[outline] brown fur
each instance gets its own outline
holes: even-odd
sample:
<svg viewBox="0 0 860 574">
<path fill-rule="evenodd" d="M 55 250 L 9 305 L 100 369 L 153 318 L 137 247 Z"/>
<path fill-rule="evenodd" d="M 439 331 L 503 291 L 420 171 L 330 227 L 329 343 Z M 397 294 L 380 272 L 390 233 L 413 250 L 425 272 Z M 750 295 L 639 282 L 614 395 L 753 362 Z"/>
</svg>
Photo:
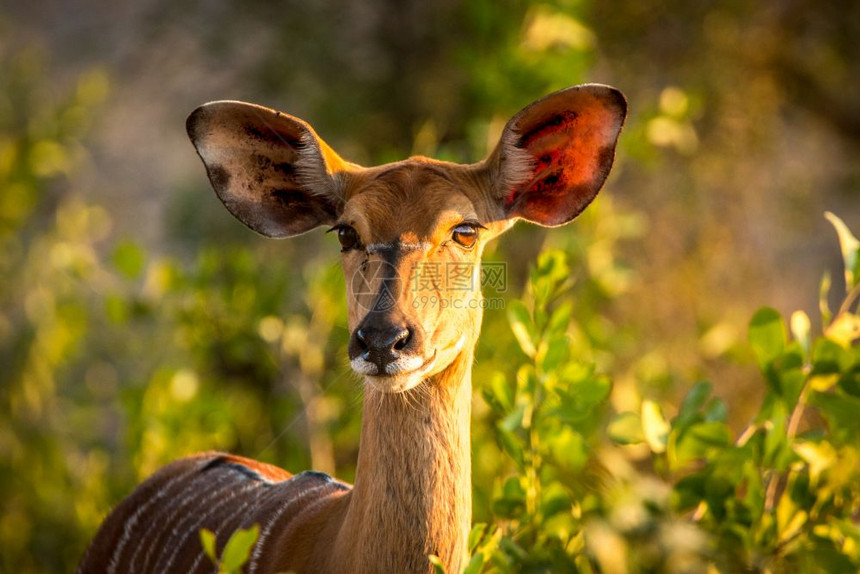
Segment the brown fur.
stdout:
<svg viewBox="0 0 860 574">
<path fill-rule="evenodd" d="M 626 109 L 622 94 L 604 86 L 583 86 L 560 91 L 522 110 L 509 122 L 495 151 L 484 162 L 463 166 L 420 157 L 369 169 L 343 161 L 301 120 L 254 105 L 221 101 L 198 108 L 188 120 L 188 129 L 218 195 L 232 213 L 252 229 L 275 238 L 296 235 L 322 224 L 353 230 L 357 243 L 344 251 L 341 262 L 346 279 L 353 368 L 365 374 L 366 392 L 358 463 L 354 488 L 315 472 L 292 475 L 274 467 L 232 455 L 210 454 L 182 459 L 162 469 L 119 504 L 104 522 L 81 564 L 79 572 L 192 572 L 213 570 L 202 554 L 198 534 L 201 527 L 216 531 L 219 549 L 236 529 L 259 523 L 262 532 L 246 571 L 430 573 L 429 554 L 437 555 L 451 574 L 464 567 L 471 511 L 470 454 L 471 363 L 481 324 L 480 259 L 484 245 L 521 218 L 544 225 L 558 225 L 575 217 L 596 195 L 608 173 Z M 392 330 L 405 334 L 386 363 L 368 363 L 366 332 Z M 474 280 L 467 288 L 451 289 L 440 276 L 414 281 L 422 265 L 457 266 L 471 271 Z M 474 224 L 478 238 L 471 248 L 458 243 L 455 229 Z M 384 295 L 390 305 L 377 305 Z M 374 266 L 385 273 L 369 273 Z"/>
</svg>

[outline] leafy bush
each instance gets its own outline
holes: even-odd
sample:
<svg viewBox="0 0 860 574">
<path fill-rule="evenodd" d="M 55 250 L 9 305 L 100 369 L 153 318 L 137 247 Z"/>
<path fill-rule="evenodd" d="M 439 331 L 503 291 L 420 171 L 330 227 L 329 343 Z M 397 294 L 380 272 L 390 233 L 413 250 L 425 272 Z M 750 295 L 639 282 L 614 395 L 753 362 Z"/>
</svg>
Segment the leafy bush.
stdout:
<svg viewBox="0 0 860 574">
<path fill-rule="evenodd" d="M 73 177 L 88 160 L 86 132 L 111 84 L 100 69 L 83 75 L 67 96 L 53 86 L 37 52 L 12 53 L 0 42 L 0 259 L 0 572 L 71 572 L 106 511 L 158 466 L 195 450 L 232 450 L 295 470 L 312 467 L 352 479 L 359 428 L 359 391 L 346 361 L 344 291 L 334 246 L 326 253 L 318 237 L 252 247 L 184 219 L 173 224 L 198 243 L 175 258 L 112 235 L 111 217 Z M 834 314 L 827 306 L 830 280 L 822 281 L 821 334 L 814 335 L 809 315 L 795 312 L 787 323 L 773 310 L 761 310 L 749 324 L 750 351 L 761 372 L 762 399 L 750 423 L 736 432 L 726 421 L 740 406 L 712 396 L 734 381 L 697 382 L 676 402 L 662 364 L 673 351 L 664 341 L 651 341 L 647 355 L 631 322 L 615 306 L 639 278 L 618 258 L 619 244 L 642 233 L 642 215 L 614 204 L 610 188 L 572 227 L 548 233 L 522 225 L 487 251 L 490 259 L 508 263 L 507 311 L 488 310 L 477 353 L 473 434 L 474 515 L 469 572 L 546 571 L 617 572 L 858 571 L 858 372 L 858 240 L 834 217 L 845 262 L 846 300 Z M 511 112 L 542 92 L 606 75 L 586 73 L 596 58 L 596 39 L 581 20 L 591 3 L 549 2 L 536 6 L 517 1 L 500 11 L 497 2 L 482 0 L 463 6 L 464 31 L 452 47 L 463 67 L 452 70 L 458 81 L 448 84 L 415 65 L 415 74 L 443 87 L 464 131 L 438 137 L 430 119 L 415 139 L 416 151 L 457 161 L 477 159 Z M 732 134 L 745 121 L 763 125 L 761 107 L 725 115 L 707 92 L 692 85 L 690 94 L 668 86 L 653 102 L 638 101 L 626 130 L 615 174 L 624 179 L 634 166 L 687 173 L 661 154 L 693 154 L 699 115 L 707 110 L 704 123 L 724 114 Z M 317 106 L 333 126 L 348 119 L 377 125 L 391 89 L 371 89 L 380 99 L 367 108 L 343 106 L 342 94 L 356 87 L 345 82 L 342 89 L 326 89 Z M 712 149 L 695 167 L 706 183 L 689 187 L 689 199 L 741 159 L 703 142 L 699 150 Z M 730 101 L 761 101 L 761 82 L 728 82 L 716 75 L 713 84 L 729 86 Z M 711 213 L 710 204 L 683 202 L 664 206 L 688 216 L 692 212 Z M 241 563 L 246 538 L 218 562 L 228 571 Z M 199 217 L 199 199 L 209 193 L 202 175 L 186 210 Z M 735 264 L 734 244 L 725 244 L 721 260 Z M 652 92 L 663 80 L 648 76 L 638 78 Z M 407 140 L 414 126 L 392 116 Z M 386 149 L 375 157 L 400 158 L 404 152 Z M 530 273 L 523 270 L 536 252 L 543 252 Z M 376 149 L 389 144 L 370 131 Z M 283 66 L 267 66 L 291 82 Z M 685 223 L 687 234 L 702 218 Z M 525 283 L 524 296 L 511 297 Z"/>
<path fill-rule="evenodd" d="M 860 335 L 860 317 L 855 312 L 860 292 L 860 243 L 837 217 L 827 214 L 838 233 L 844 261 L 846 298 L 834 316 L 828 308 L 829 277 L 823 279 L 820 305 L 824 333 L 813 337 L 808 315 L 800 310 L 792 315 L 789 329 L 777 311 L 764 307 L 749 323 L 749 343 L 767 387 L 754 419 L 736 436 L 726 422 L 727 404 L 713 397 L 711 382 L 694 383 L 671 418 L 663 412 L 671 406 L 643 398 L 640 409 L 606 416 L 611 383 L 569 352 L 579 338 L 566 282 L 570 274 L 562 251 L 543 253 L 532 273 L 524 301 L 511 301 L 508 321 L 525 359 L 512 376 L 500 369 L 482 392 L 491 409 L 496 442 L 513 463 L 509 475 L 493 488 L 492 523 L 476 525 L 469 542 L 473 557 L 466 571 L 641 572 L 711 571 L 716 572 L 848 572 L 860 570 L 860 529 L 855 520 L 860 507 L 860 453 L 857 439 L 860 428 L 860 347 L 852 345 Z M 651 454 L 644 468 L 636 453 L 639 444 Z"/>
</svg>

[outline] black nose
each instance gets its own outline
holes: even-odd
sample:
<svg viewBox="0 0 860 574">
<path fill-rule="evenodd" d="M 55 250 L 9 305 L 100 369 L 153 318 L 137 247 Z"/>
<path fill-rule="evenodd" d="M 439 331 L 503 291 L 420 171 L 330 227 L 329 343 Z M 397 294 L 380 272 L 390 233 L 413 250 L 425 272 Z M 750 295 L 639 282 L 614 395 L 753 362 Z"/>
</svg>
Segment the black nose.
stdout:
<svg viewBox="0 0 860 574">
<path fill-rule="evenodd" d="M 378 374 L 385 374 L 387 365 L 398 359 L 400 355 L 409 345 L 412 339 L 412 331 L 407 327 L 400 325 L 383 325 L 379 326 L 367 324 L 356 330 L 353 339 L 354 347 L 352 355 L 360 356 L 364 359 L 376 365 L 378 370 Z"/>
</svg>

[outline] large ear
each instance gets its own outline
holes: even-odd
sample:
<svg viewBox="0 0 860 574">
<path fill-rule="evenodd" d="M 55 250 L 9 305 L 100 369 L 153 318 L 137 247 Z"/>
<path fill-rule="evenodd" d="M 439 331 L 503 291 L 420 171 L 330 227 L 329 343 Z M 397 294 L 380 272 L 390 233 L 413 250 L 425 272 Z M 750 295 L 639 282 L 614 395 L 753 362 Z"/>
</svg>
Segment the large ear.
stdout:
<svg viewBox="0 0 860 574">
<path fill-rule="evenodd" d="M 519 112 L 507 123 L 498 146 L 486 161 L 495 195 L 507 219 L 521 218 L 545 226 L 561 225 L 573 219 L 594 199 L 607 177 L 613 162 L 616 142 L 626 115 L 626 100 L 618 90 L 607 86 L 592 84 L 563 89 L 535 102 Z"/>
<path fill-rule="evenodd" d="M 267 108 L 242 102 L 222 101 L 206 104 L 196 109 L 189 117 L 186 123 L 188 134 L 204 164 L 211 183 L 219 198 L 233 215 L 253 230 L 270 237 L 287 237 L 303 233 L 319 225 L 334 223 L 343 207 L 342 174 L 352 166 L 343 160 L 302 120 Z"/>
</svg>

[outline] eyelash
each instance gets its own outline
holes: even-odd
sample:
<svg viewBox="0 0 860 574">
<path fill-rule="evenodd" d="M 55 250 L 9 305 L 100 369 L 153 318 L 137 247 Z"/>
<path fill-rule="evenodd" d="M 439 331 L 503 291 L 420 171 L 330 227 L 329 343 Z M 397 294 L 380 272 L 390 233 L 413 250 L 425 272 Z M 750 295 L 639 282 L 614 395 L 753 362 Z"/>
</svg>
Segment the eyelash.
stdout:
<svg viewBox="0 0 860 574">
<path fill-rule="evenodd" d="M 338 224 L 328 230 L 328 232 L 336 231 L 338 239 L 341 245 L 341 251 L 346 252 L 361 247 L 361 241 L 355 229 L 347 224 Z"/>
<path fill-rule="evenodd" d="M 477 222 L 473 221 L 463 221 L 451 230 L 452 240 L 461 246 L 466 249 L 471 249 L 476 245 L 479 235 L 479 229 L 486 229 L 484 226 Z"/>
<path fill-rule="evenodd" d="M 477 242 L 479 235 L 479 230 L 487 228 L 480 223 L 475 221 L 463 221 L 451 229 L 451 239 L 460 246 L 466 249 L 472 249 Z M 337 236 L 340 243 L 342 252 L 347 252 L 361 247 L 361 242 L 355 229 L 347 224 L 338 224 L 329 229 L 327 232 L 337 232 Z"/>
</svg>

